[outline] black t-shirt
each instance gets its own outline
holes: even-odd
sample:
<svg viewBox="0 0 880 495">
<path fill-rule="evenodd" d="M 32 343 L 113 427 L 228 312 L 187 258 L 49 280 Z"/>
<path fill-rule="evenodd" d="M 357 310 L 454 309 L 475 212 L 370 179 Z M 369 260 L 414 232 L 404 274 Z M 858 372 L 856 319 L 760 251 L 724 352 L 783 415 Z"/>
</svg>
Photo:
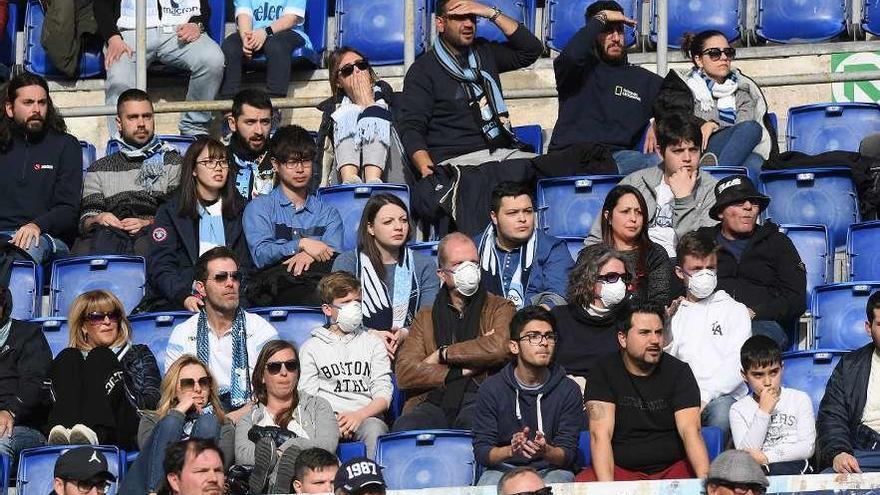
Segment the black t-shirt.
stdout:
<svg viewBox="0 0 880 495">
<path fill-rule="evenodd" d="M 676 428 L 674 413 L 679 410 L 694 407 L 700 407 L 700 392 L 692 371 L 687 364 L 670 355 L 664 353 L 651 376 L 633 376 L 626 370 L 620 352 L 602 358 L 591 374 L 590 382 L 586 389 L 586 400 L 615 403 L 615 427 L 612 440 L 615 465 L 629 470 L 647 473 L 658 472 L 685 458 L 684 446 Z"/>
</svg>

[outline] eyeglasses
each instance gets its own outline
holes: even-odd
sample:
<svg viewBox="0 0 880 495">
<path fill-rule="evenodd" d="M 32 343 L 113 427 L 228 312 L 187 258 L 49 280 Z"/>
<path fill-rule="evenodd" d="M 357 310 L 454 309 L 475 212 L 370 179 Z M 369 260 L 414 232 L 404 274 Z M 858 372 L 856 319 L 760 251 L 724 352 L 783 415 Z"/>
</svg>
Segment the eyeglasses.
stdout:
<svg viewBox="0 0 880 495">
<path fill-rule="evenodd" d="M 197 382 L 200 388 L 207 388 L 211 387 L 212 383 L 212 378 L 209 376 L 204 376 L 196 380 L 192 378 L 181 378 L 179 382 L 181 389 L 186 390 L 193 390 Z"/>
<path fill-rule="evenodd" d="M 531 491 L 519 492 L 510 495 L 552 495 L 552 487 L 548 486 L 537 490 Z"/>
<path fill-rule="evenodd" d="M 366 71 L 370 69 L 370 63 L 366 60 L 363 59 L 347 64 L 339 68 L 337 72 L 344 77 L 348 77 L 352 75 L 354 71 L 355 67 L 361 71 Z"/>
<path fill-rule="evenodd" d="M 270 362 L 266 364 L 266 368 L 267 372 L 271 375 L 276 375 L 281 372 L 282 364 L 289 374 L 299 370 L 299 364 L 297 360 L 287 360 L 289 361 L 277 362 Z"/>
<path fill-rule="evenodd" d="M 621 273 L 613 272 L 598 275 L 598 280 L 607 283 L 616 283 L 617 281 L 622 279 L 625 283 L 629 283 L 632 277 L 628 272 Z"/>
<path fill-rule="evenodd" d="M 723 49 L 717 48 L 710 48 L 703 51 L 702 54 L 708 56 L 713 61 L 718 61 L 723 53 L 730 61 L 734 59 L 736 55 L 736 49 L 732 47 L 728 47 Z"/>
<path fill-rule="evenodd" d="M 213 275 L 213 280 L 218 283 L 224 283 L 230 278 L 236 282 L 240 281 L 240 272 L 236 271 L 220 271 Z"/>
<path fill-rule="evenodd" d="M 544 334 L 536 332 L 530 332 L 520 337 L 519 341 L 527 340 L 530 345 L 537 346 L 543 344 L 545 341 L 549 344 L 554 344 L 558 338 L 558 334 L 554 332 L 546 333 Z"/>
<path fill-rule="evenodd" d="M 311 168 L 312 164 L 312 159 L 292 159 L 284 161 L 277 160 L 279 167 L 283 167 L 289 170 L 292 170 L 296 168 L 306 169 L 307 168 Z"/>
<path fill-rule="evenodd" d="M 768 491 L 766 487 L 760 484 L 744 483 L 733 483 L 725 481 L 716 480 L 712 480 L 711 483 L 728 489 L 739 495 L 745 495 L 750 493 L 754 495 L 764 495 Z"/>
<path fill-rule="evenodd" d="M 204 159 L 196 162 L 198 166 L 201 166 L 207 169 L 212 170 L 224 170 L 229 168 L 228 162 L 224 159 Z"/>
<path fill-rule="evenodd" d="M 92 481 L 70 480 L 65 480 L 66 482 L 74 484 L 80 494 L 88 494 L 94 489 L 97 493 L 102 494 L 107 492 L 110 490 L 111 482 L 103 481 L 96 482 Z"/>
<path fill-rule="evenodd" d="M 121 317 L 121 312 L 118 310 L 114 310 L 109 312 L 90 312 L 85 315 L 85 319 L 88 323 L 93 324 L 98 324 L 103 322 L 106 318 L 110 320 L 110 322 L 118 322 Z"/>
</svg>

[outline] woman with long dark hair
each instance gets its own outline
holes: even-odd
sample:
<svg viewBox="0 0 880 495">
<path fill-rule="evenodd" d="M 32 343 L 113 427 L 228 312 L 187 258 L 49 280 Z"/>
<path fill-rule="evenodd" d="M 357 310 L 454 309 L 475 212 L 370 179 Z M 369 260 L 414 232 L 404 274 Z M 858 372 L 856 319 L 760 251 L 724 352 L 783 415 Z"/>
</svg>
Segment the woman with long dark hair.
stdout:
<svg viewBox="0 0 880 495">
<path fill-rule="evenodd" d="M 356 250 L 343 253 L 334 261 L 333 270 L 341 270 L 351 273 L 360 280 L 362 287 L 363 324 L 383 340 L 391 358 L 407 334 L 409 326 L 419 308 L 432 305 L 439 289 L 439 280 L 436 274 L 436 264 L 428 257 L 414 252 L 406 246 L 412 235 L 407 207 L 397 196 L 390 194 L 377 194 L 369 199 L 363 211 L 358 230 L 358 246 Z"/>
<path fill-rule="evenodd" d="M 226 246 L 233 250 L 241 264 L 240 269 L 247 272 L 252 264 L 242 226 L 242 214 L 245 204 L 243 199 L 237 194 L 233 183 L 230 179 L 226 148 L 219 141 L 209 138 L 200 138 L 190 146 L 183 158 L 180 184 L 177 196 L 164 204 L 158 210 L 151 236 L 151 248 L 147 263 L 147 295 L 136 311 L 168 311 L 185 309 L 196 312 L 203 302 L 192 293 L 194 268 L 200 255 L 216 246 Z"/>
<path fill-rule="evenodd" d="M 255 365 L 252 378 L 252 386 L 255 405 L 236 425 L 235 442 L 235 460 L 237 464 L 254 467 L 249 480 L 251 493 L 266 493 L 267 484 L 272 485 L 271 493 L 289 493 L 296 459 L 301 451 L 313 447 L 319 447 L 331 452 L 335 452 L 339 436 L 338 425 L 330 404 L 324 399 L 297 390 L 299 375 L 299 361 L 295 347 L 289 341 L 273 340 L 264 345 Z"/>
</svg>

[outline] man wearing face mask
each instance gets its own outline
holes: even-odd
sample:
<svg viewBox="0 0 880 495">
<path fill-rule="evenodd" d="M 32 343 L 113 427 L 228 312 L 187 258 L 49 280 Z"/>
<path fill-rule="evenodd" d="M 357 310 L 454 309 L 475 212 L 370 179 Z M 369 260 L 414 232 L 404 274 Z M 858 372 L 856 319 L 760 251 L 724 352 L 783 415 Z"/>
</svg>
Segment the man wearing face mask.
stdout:
<svg viewBox="0 0 880 495">
<path fill-rule="evenodd" d="M 337 416 L 341 439 L 362 441 L 366 444 L 368 457 L 374 458 L 377 438 L 389 430 L 382 417 L 390 406 L 392 394 L 391 365 L 383 341 L 368 332 L 362 324 L 361 291 L 360 281 L 348 272 L 336 271 L 323 277 L 318 285 L 324 315 L 328 317 L 329 325 L 318 327 L 312 331 L 312 337 L 300 347 L 300 376 L 297 389 L 308 394 L 327 399 Z"/>
<path fill-rule="evenodd" d="M 477 248 L 471 239 L 460 233 L 450 233 L 442 239 L 438 247 L 438 275 L 443 286 L 439 292 L 432 307 L 420 309 L 410 328 L 410 334 L 400 349 L 395 366 L 399 387 L 410 392 L 403 414 L 393 425 L 393 431 L 446 428 L 472 429 L 477 390 L 482 382 L 508 362 L 510 356 L 508 347 L 510 322 L 515 312 L 514 304 L 503 298 L 487 292 L 480 284 L 480 270 Z"/>
<path fill-rule="evenodd" d="M 675 272 L 687 289 L 687 294 L 681 301 L 670 323 L 671 341 L 665 351 L 690 365 L 700 390 L 702 425 L 719 427 L 727 439 L 730 431 L 729 412 L 734 402 L 748 393 L 739 371 L 739 351 L 743 344 L 751 335 L 751 323 L 747 308 L 735 300 L 723 290 L 716 290 L 718 247 L 713 238 L 691 232 L 682 237 L 677 247 L 678 265 Z"/>
</svg>

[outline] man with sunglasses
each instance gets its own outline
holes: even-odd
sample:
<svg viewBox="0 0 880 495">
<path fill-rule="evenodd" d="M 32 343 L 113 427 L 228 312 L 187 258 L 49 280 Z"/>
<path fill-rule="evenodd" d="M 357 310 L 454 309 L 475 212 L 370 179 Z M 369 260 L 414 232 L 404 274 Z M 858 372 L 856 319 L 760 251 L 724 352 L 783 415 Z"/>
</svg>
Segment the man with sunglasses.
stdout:
<svg viewBox="0 0 880 495">
<path fill-rule="evenodd" d="M 506 472 L 501 478 L 498 483 L 498 495 L 552 495 L 552 488 L 547 486 L 539 473 L 530 467 L 518 467 Z"/>
<path fill-rule="evenodd" d="M 587 426 L 580 390 L 576 383 L 566 376 L 565 368 L 553 361 L 557 337 L 554 317 L 546 309 L 536 306 L 527 306 L 516 313 L 510 323 L 509 350 L 517 358 L 498 373 L 488 378 L 478 392 L 473 428 L 475 457 L 485 469 L 477 485 L 497 485 L 505 472 L 513 468 L 527 466 L 536 470 L 547 484 L 573 482 L 579 432 Z"/>
<path fill-rule="evenodd" d="M 718 287 L 746 306 L 751 320 L 752 334 L 765 335 L 774 339 L 783 350 L 788 349 L 790 341 L 787 329 L 795 328 L 806 307 L 806 268 L 791 240 L 770 220 L 757 224 L 759 216 L 769 205 L 771 198 L 758 192 L 751 180 L 746 175 L 733 175 L 720 180 L 715 187 L 715 205 L 708 211 L 711 217 L 720 221 L 720 225 L 698 229 L 699 234 L 715 239 L 719 245 L 717 275 Z"/>
<path fill-rule="evenodd" d="M 110 491 L 111 482 L 117 482 L 116 476 L 109 471 L 108 463 L 104 453 L 91 446 L 86 447 L 79 447 L 68 450 L 57 459 L 54 468 L 53 495 L 86 495 L 94 493 L 101 495 Z"/>
<path fill-rule="evenodd" d="M 277 186 L 268 194 L 253 199 L 244 210 L 244 231 L 253 260 L 260 271 L 248 293 L 250 303 L 261 306 L 316 305 L 320 303 L 315 291 L 319 278 L 330 271 L 333 259 L 342 245 L 343 225 L 339 212 L 332 206 L 321 201 L 310 189 L 313 163 L 317 150 L 314 139 L 303 127 L 292 125 L 279 128 L 269 143 L 269 155 L 276 174 Z"/>
<path fill-rule="evenodd" d="M 652 105 L 661 88 L 663 78 L 643 68 L 627 63 L 625 27 L 635 27 L 636 21 L 624 15 L 624 10 L 617 1 L 603 0 L 591 4 L 586 11 L 586 24 L 571 39 L 554 63 L 559 105 L 558 118 L 549 147 L 550 151 L 561 151 L 580 143 L 599 143 L 613 150 L 613 157 L 621 174 L 627 174 L 660 163 L 660 157 L 656 154 L 653 125 L 649 130 L 643 149 L 635 149 L 653 115 Z"/>
<path fill-rule="evenodd" d="M 140 89 L 133 88 L 125 91 L 118 97 L 116 122 L 120 137 L 116 142 L 119 150 L 92 163 L 84 177 L 80 218 L 80 238 L 71 251 L 75 254 L 137 254 L 146 257 L 149 253 L 151 228 L 158 208 L 179 185 L 182 157 L 178 151 L 155 135 L 154 111 L 149 95 Z"/>
<path fill-rule="evenodd" d="M 499 9 L 469 0 L 437 0 L 436 5 L 436 25 L 438 37 L 433 49 L 415 61 L 405 76 L 398 127 L 405 150 L 417 172 L 424 177 L 433 173 L 432 168 L 436 164 L 477 165 L 485 162 L 534 157 L 532 153 L 524 152 L 511 131 L 508 110 L 502 95 L 500 74 L 529 66 L 541 56 L 544 45 L 526 27 L 507 16 Z M 504 43 L 492 43 L 477 36 L 478 19 L 496 24 L 508 40 Z"/>
<path fill-rule="evenodd" d="M 741 450 L 727 450 L 719 455 L 711 464 L 706 481 L 706 495 L 765 495 L 770 482 L 761 467 L 751 456 L 748 452 Z"/>
<path fill-rule="evenodd" d="M 261 349 L 268 341 L 278 339 L 278 334 L 274 327 L 258 315 L 244 311 L 239 305 L 240 274 L 235 254 L 228 247 L 221 246 L 210 249 L 200 257 L 195 269 L 195 292 L 204 302 L 201 311 L 174 328 L 170 335 L 165 354 L 164 373 L 182 354 L 193 354 L 207 365 L 216 382 L 221 401 L 226 412 L 235 411 L 228 415 L 235 422 L 250 409 L 251 389 L 250 380 Z"/>
</svg>

